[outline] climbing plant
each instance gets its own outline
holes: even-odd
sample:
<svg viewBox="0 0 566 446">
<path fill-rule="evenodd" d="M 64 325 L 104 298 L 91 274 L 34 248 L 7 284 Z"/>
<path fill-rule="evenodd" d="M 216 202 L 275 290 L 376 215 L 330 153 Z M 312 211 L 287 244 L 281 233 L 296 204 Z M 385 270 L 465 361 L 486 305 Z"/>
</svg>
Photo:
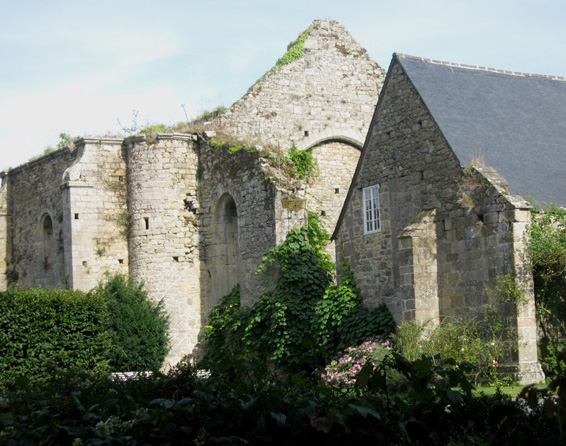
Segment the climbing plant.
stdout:
<svg viewBox="0 0 566 446">
<path fill-rule="evenodd" d="M 313 156 L 311 152 L 307 150 L 298 150 L 295 145 L 290 149 L 289 157 L 293 164 L 294 168 L 294 172 L 297 178 L 304 180 L 316 174 L 317 163 Z"/>
<path fill-rule="evenodd" d="M 285 55 L 284 55 L 276 62 L 276 66 L 279 67 L 290 63 L 303 57 L 305 41 L 313 30 L 316 29 L 316 25 L 312 25 L 297 38 L 294 42 L 289 45 L 289 48 Z"/>
<path fill-rule="evenodd" d="M 238 289 L 222 300 L 211 313 L 208 326 L 201 341 L 205 344 L 207 365 L 211 367 L 211 362 L 239 355 L 250 357 L 259 355 L 283 371 L 310 371 L 323 367 L 343 348 L 361 343 L 371 336 L 387 336 L 394 328 L 393 320 L 387 308 L 383 306 L 371 311 L 362 305 L 362 300 L 351 273 L 339 287 L 333 284 L 331 272 L 334 266 L 324 248 L 329 238 L 328 234 L 322 227 L 317 214 L 310 214 L 308 224 L 301 228 L 291 230 L 283 244 L 272 249 L 265 255 L 259 271 L 277 277 L 275 289 L 265 294 L 250 307 L 240 308 Z"/>
</svg>

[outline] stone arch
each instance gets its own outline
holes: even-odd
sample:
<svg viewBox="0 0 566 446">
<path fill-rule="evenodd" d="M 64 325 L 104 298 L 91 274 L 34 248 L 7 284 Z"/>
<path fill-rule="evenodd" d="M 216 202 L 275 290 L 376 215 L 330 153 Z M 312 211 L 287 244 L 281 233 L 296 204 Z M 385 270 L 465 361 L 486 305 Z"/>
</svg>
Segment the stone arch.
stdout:
<svg viewBox="0 0 566 446">
<path fill-rule="evenodd" d="M 360 146 L 339 138 L 328 138 L 307 149 L 311 152 L 318 165 L 318 176 L 311 180 L 308 188 L 309 204 L 309 210 L 318 212 L 327 219 L 326 227 L 332 233 L 339 216 L 360 156 Z"/>
<path fill-rule="evenodd" d="M 55 252 L 55 240 L 53 222 L 51 217 L 47 212 L 40 218 L 40 226 L 39 230 L 40 234 L 40 246 L 42 254 L 41 258 L 43 262 L 43 271 L 46 273 L 52 273 L 53 271 Z"/>
<path fill-rule="evenodd" d="M 349 130 L 340 130 L 328 129 L 326 130 L 312 135 L 304 139 L 296 144 L 297 149 L 302 150 L 312 149 L 318 145 L 331 141 L 339 141 L 351 146 L 358 148 L 361 152 L 362 146 L 363 148 L 364 135 L 355 131 Z"/>
<path fill-rule="evenodd" d="M 234 198 L 228 193 L 224 193 L 219 199 L 214 212 L 210 252 L 211 305 L 215 305 L 220 298 L 230 293 L 235 285 L 239 283 L 240 267 L 240 257 L 239 236 L 238 213 L 237 207 Z"/>
</svg>

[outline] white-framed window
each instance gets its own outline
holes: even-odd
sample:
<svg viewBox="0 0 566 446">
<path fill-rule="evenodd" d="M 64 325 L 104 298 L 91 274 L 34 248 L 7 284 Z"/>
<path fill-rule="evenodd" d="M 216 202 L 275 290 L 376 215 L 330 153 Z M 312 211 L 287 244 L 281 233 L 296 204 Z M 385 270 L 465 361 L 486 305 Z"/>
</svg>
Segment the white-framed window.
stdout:
<svg viewBox="0 0 566 446">
<path fill-rule="evenodd" d="M 380 211 L 379 194 L 379 184 L 376 185 L 370 186 L 363 189 L 364 219 L 364 234 L 369 234 L 381 231 Z"/>
</svg>

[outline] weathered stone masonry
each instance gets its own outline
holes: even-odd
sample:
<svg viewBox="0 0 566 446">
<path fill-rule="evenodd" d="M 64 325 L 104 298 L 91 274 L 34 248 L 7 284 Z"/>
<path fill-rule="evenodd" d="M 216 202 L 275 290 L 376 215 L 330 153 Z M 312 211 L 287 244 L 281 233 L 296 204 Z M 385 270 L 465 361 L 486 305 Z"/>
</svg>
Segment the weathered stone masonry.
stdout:
<svg viewBox="0 0 566 446">
<path fill-rule="evenodd" d="M 510 194 L 502 178 L 492 169 L 477 167 L 463 168 L 444 139 L 441 132 L 399 64 L 392 63 L 355 177 L 350 190 L 347 203 L 334 236 L 336 240 L 337 258 L 349 264 L 368 304 L 374 306 L 383 302 L 388 305 L 398 323 L 412 320 L 437 322 L 446 316 L 463 316 L 471 308 L 477 308 L 486 302 L 486 288 L 495 287 L 496 276 L 512 274 L 526 294 L 526 304 L 500 306 L 511 326 L 516 327 L 521 337 L 516 356 L 509 358 L 520 378 L 526 381 L 535 381 L 541 378 L 536 351 L 536 333 L 531 276 L 524 258 L 520 257 L 524 250 L 525 236 L 530 215 L 528 203 Z M 362 189 L 379 183 L 381 231 L 364 235 Z"/>
<path fill-rule="evenodd" d="M 327 217 L 327 228 L 332 229 L 339 215 L 385 73 L 338 23 L 327 20 L 314 22 L 305 41 L 303 57 L 272 69 L 221 117 L 207 127 L 229 142 L 259 147 L 256 153 L 213 148 L 207 140 L 212 133 L 174 133 L 123 138 L 84 138 L 72 149 L 65 148 L 3 174 L 0 192 L 0 267 L 9 273 L 0 279 L 0 290 L 11 284 L 22 287 L 42 286 L 51 288 L 69 285 L 82 290 L 92 289 L 106 272 L 129 274 L 137 282 L 143 282 L 152 299 L 162 300 L 170 316 L 172 348 L 168 361 L 173 363 L 192 351 L 209 309 L 239 282 L 243 304 L 250 304 L 271 284 L 255 273 L 265 252 L 282 241 L 289 230 L 305 223 L 307 207 Z M 294 144 L 299 150 L 311 150 L 321 173 L 308 184 L 285 181 L 275 165 L 257 154 L 266 152 L 268 158 L 284 157 Z"/>
</svg>

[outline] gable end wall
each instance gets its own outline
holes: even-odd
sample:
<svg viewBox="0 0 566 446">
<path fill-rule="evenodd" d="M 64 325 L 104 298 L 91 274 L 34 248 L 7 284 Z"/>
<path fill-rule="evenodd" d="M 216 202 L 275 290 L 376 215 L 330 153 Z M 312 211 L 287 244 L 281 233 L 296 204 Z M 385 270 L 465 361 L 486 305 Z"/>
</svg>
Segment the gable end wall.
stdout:
<svg viewBox="0 0 566 446">
<path fill-rule="evenodd" d="M 524 251 L 525 220 L 523 203 L 512 199 L 503 188 L 472 168 L 462 168 L 410 81 L 397 63 L 393 62 L 367 143 L 366 152 L 353 183 L 348 203 L 336 235 L 337 259 L 350 265 L 367 304 L 372 307 L 386 302 L 398 323 L 423 317 L 440 318 L 465 315 L 487 302 L 486 288 L 495 288 L 496 277 L 507 274 L 515 275 L 530 302 L 533 298 L 528 275 L 518 254 Z M 536 338 L 532 308 L 524 311 L 508 304 L 500 306 L 510 326 L 517 328 L 523 337 L 517 354 L 510 355 L 507 360 L 515 364 L 519 374 L 523 373 L 527 381 L 537 374 L 526 371 L 536 369 Z M 378 233 L 363 235 L 362 188 L 379 183 L 382 229 Z M 425 232 L 419 230 L 423 212 L 435 211 L 434 219 L 428 218 Z M 427 247 L 428 254 L 424 255 L 423 247 Z"/>
</svg>

